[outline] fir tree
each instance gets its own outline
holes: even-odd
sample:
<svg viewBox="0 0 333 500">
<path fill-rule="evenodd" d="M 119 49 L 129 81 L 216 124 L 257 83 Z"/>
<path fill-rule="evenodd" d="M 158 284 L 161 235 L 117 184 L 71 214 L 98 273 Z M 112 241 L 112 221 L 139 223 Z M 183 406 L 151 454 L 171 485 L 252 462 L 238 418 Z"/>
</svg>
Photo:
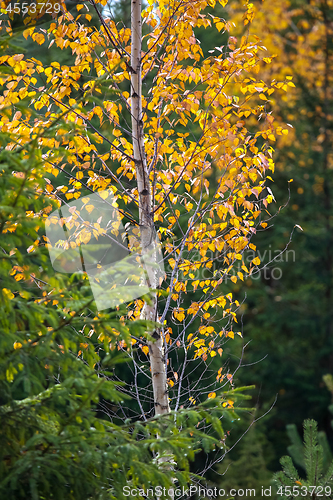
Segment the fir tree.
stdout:
<svg viewBox="0 0 333 500">
<path fill-rule="evenodd" d="M 282 498 L 294 499 L 300 496 L 306 499 L 324 498 L 329 499 L 333 498 L 333 461 L 325 467 L 324 463 L 325 455 L 323 448 L 319 443 L 317 426 L 317 422 L 311 419 L 304 420 L 304 449 L 301 445 L 299 437 L 295 434 L 294 429 L 289 429 L 289 433 L 292 439 L 293 444 L 289 449 L 296 463 L 305 468 L 305 479 L 301 478 L 297 470 L 294 465 L 291 457 L 287 456 L 282 457 L 280 462 L 284 470 L 274 475 L 274 480 L 278 487 L 278 495 Z"/>
</svg>

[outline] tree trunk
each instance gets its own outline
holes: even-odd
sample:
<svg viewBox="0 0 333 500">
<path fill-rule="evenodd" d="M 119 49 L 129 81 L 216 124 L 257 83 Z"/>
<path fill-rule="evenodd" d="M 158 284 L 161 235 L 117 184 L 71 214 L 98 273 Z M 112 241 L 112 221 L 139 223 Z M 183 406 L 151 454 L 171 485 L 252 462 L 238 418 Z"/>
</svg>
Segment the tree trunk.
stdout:
<svg viewBox="0 0 333 500">
<path fill-rule="evenodd" d="M 147 256 L 147 260 L 152 261 L 156 252 L 156 242 L 153 216 L 152 195 L 152 186 L 149 179 L 144 144 L 144 138 L 142 114 L 142 98 L 141 55 L 142 33 L 141 10 L 141 0 L 131 0 L 131 27 L 132 31 L 131 50 L 131 112 L 133 153 L 136 171 L 137 186 L 139 195 L 139 220 L 143 260 Z M 148 343 L 154 399 L 155 415 L 162 414 L 170 412 L 168 397 L 165 356 L 161 332 L 155 329 L 151 334 L 157 340 Z M 145 303 L 142 312 L 142 319 L 157 321 L 157 295 L 153 292 L 151 304 Z M 149 288 L 153 290 L 158 287 L 157 268 L 146 263 L 145 268 Z"/>
</svg>

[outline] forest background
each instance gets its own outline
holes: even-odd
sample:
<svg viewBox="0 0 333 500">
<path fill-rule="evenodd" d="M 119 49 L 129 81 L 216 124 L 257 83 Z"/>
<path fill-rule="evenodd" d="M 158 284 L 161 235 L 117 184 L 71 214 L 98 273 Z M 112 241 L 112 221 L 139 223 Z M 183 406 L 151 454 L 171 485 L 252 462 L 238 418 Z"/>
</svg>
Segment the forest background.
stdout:
<svg viewBox="0 0 333 500">
<path fill-rule="evenodd" d="M 276 213 L 265 230 L 256 234 L 255 241 L 261 261 L 265 266 L 257 275 L 229 286 L 234 295 L 241 303 L 243 337 L 226 346 L 225 353 L 236 357 L 243 344 L 249 343 L 245 349 L 242 369 L 237 372 L 236 385 L 256 385 L 253 404 L 256 408 L 255 418 L 266 415 L 255 423 L 218 469 L 222 474 L 229 465 L 227 473 L 220 478 L 211 472 L 206 479 L 213 484 L 218 483 L 232 487 L 248 487 L 270 483 L 271 473 L 279 469 L 279 458 L 286 453 L 289 442 L 286 430 L 286 424 L 295 423 L 301 432 L 304 418 L 314 418 L 332 443 L 331 415 L 328 409 L 333 396 L 322 377 L 333 372 L 332 304 L 333 212 L 332 206 L 333 172 L 333 3 L 329 0 L 265 0 L 252 2 L 255 15 L 250 30 L 266 45 L 269 55 L 277 55 L 262 77 L 278 79 L 292 74 L 295 88 L 290 88 L 286 95 L 277 94 L 272 97 L 275 119 L 282 124 L 289 123 L 293 127 L 287 136 L 280 135 L 274 143 L 276 168 L 274 180 L 270 185 L 276 201 L 269 209 L 272 214 Z M 54 60 L 66 64 L 66 51 L 60 51 L 54 44 L 46 53 L 45 48 L 21 37 L 15 42 L 39 59 L 49 63 Z M 228 21 L 239 21 L 242 15 L 241 2 L 230 1 L 225 8 L 218 4 L 210 13 L 222 16 Z M 205 53 L 227 42 L 227 34 L 221 33 L 221 40 L 212 39 L 209 30 L 198 30 L 197 36 Z M 129 0 L 121 0 L 113 6 L 113 16 L 130 26 Z M 252 421 L 247 419 L 231 436 L 231 441 L 237 441 Z M 251 464 L 247 457 L 252 455 L 255 459 Z M 294 230 L 296 224 L 304 230 Z"/>
</svg>

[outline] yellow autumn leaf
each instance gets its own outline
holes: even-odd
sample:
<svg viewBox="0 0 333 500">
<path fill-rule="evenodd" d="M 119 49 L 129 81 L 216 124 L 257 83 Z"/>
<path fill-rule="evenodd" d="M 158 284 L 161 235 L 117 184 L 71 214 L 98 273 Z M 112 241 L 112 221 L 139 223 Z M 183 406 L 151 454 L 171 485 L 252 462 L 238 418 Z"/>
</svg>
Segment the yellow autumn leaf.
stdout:
<svg viewBox="0 0 333 500">
<path fill-rule="evenodd" d="M 8 289 L 7 288 L 3 288 L 2 291 L 3 295 L 8 298 L 11 299 L 15 298 L 14 297 L 14 294 Z"/>
<path fill-rule="evenodd" d="M 149 347 L 147 346 L 143 346 L 142 349 L 142 350 L 147 356 L 149 353 Z"/>
<path fill-rule="evenodd" d="M 208 394 L 208 398 L 210 399 L 214 399 L 216 397 L 216 393 L 215 392 L 211 392 Z"/>
<path fill-rule="evenodd" d="M 103 190 L 98 192 L 100 197 L 104 200 L 109 196 L 109 192 L 107 190 Z"/>
<path fill-rule="evenodd" d="M 259 257 L 257 257 L 259 256 L 255 257 L 252 261 L 253 264 L 257 266 L 260 265 L 260 261 L 261 262 Z"/>
<path fill-rule="evenodd" d="M 178 308 L 180 309 L 175 309 L 173 313 L 174 317 L 179 321 L 183 321 L 185 318 L 185 313 L 183 308 Z"/>
<path fill-rule="evenodd" d="M 14 375 L 18 373 L 16 369 L 12 366 L 10 366 L 6 371 L 6 378 L 8 382 L 12 383 L 14 380 Z"/>
</svg>

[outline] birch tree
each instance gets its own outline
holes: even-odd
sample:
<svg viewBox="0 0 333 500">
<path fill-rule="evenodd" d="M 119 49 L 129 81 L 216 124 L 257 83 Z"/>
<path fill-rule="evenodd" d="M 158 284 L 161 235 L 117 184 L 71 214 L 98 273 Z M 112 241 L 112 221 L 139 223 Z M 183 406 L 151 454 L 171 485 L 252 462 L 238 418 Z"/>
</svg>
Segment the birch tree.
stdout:
<svg viewBox="0 0 333 500">
<path fill-rule="evenodd" d="M 141 0 L 133 0 L 131 7 L 131 24 L 132 28 L 131 39 L 131 112 L 133 159 L 135 167 L 138 195 L 139 217 L 139 224 L 141 232 L 142 255 L 148 252 L 151 247 L 151 243 L 155 240 L 154 209 L 152 201 L 153 188 L 149 176 L 145 151 L 142 104 L 142 43 Z M 152 379 L 155 414 L 161 414 L 170 412 L 168 397 L 167 381 L 163 340 L 160 330 L 156 328 L 153 334 L 155 340 L 148 342 L 150 365 Z M 153 292 L 150 304 L 145 303 L 142 312 L 142 317 L 154 322 L 158 322 L 157 299 L 156 292 Z M 157 289 L 159 284 L 156 279 L 154 268 L 147 269 L 149 287 L 152 291 Z"/>
<path fill-rule="evenodd" d="M 27 12 L 24 36 L 47 48 L 72 49 L 72 65 L 62 65 L 55 61 L 47 66 L 37 59 L 20 54 L 0 57 L 0 63 L 12 68 L 14 74 L 0 78 L 6 89 L 0 99 L 0 106 L 12 105 L 13 114 L 2 116 L 4 130 L 16 137 L 21 147 L 39 131 L 46 131 L 60 115 L 65 121 L 53 137 L 46 133 L 37 139 L 47 180 L 46 194 L 64 209 L 81 200 L 83 210 L 73 218 L 49 220 L 47 224 L 72 224 L 71 248 L 80 248 L 103 235 L 116 238 L 120 229 L 97 221 L 93 228 L 87 214 L 95 210 L 89 199 L 95 194 L 118 210 L 121 224 L 139 229 L 139 250 L 151 294 L 128 301 L 126 316 L 122 313 L 120 320 L 149 319 L 148 337 L 132 335 L 131 342 L 113 341 L 106 331 L 98 336 L 100 343 L 109 342 L 128 356 L 132 378 L 120 390 L 134 398 L 136 407 L 111 409 L 106 403 L 104 409 L 111 419 L 121 415 L 143 419 L 193 406 L 206 399 L 218 398 L 226 409 L 234 406 L 233 398 L 222 396 L 223 387 L 234 388 L 234 375 L 241 364 L 241 354 L 235 365 L 225 358 L 223 350 L 226 343 L 244 335 L 238 324 L 237 313 L 240 306 L 228 288 L 228 282 L 244 281 L 260 264 L 252 238 L 258 228 L 266 228 L 265 215 L 274 196 L 265 187 L 266 178 L 274 171 L 272 143 L 276 133 L 289 133 L 283 125 L 276 130 L 269 97 L 286 82 L 260 80 L 260 68 L 272 62 L 250 28 L 253 17 L 252 3 L 246 2 L 242 21 L 250 31 L 238 40 L 233 34 L 234 26 L 223 18 L 209 15 L 206 8 L 215 5 L 215 0 L 149 0 L 143 11 L 140 0 L 131 0 L 131 29 L 102 16 L 103 1 L 92 1 L 76 5 L 77 13 L 67 11 L 63 3 L 60 14 L 44 29 L 33 24 L 43 11 Z M 205 58 L 196 33 L 199 28 L 215 30 L 217 44 Z M 158 245 L 162 245 L 165 276 L 162 280 L 156 269 Z M 34 112 L 20 112 L 18 102 L 27 99 Z M 3 19 L 2 28 L 10 31 L 10 21 Z M 93 14 L 98 21 L 98 27 L 90 24 Z M 224 8 L 228 0 L 218 0 Z M 46 236 L 43 244 L 52 245 Z M 114 379 L 122 377 L 115 370 Z M 146 31 L 142 36 L 142 22 Z"/>
</svg>

